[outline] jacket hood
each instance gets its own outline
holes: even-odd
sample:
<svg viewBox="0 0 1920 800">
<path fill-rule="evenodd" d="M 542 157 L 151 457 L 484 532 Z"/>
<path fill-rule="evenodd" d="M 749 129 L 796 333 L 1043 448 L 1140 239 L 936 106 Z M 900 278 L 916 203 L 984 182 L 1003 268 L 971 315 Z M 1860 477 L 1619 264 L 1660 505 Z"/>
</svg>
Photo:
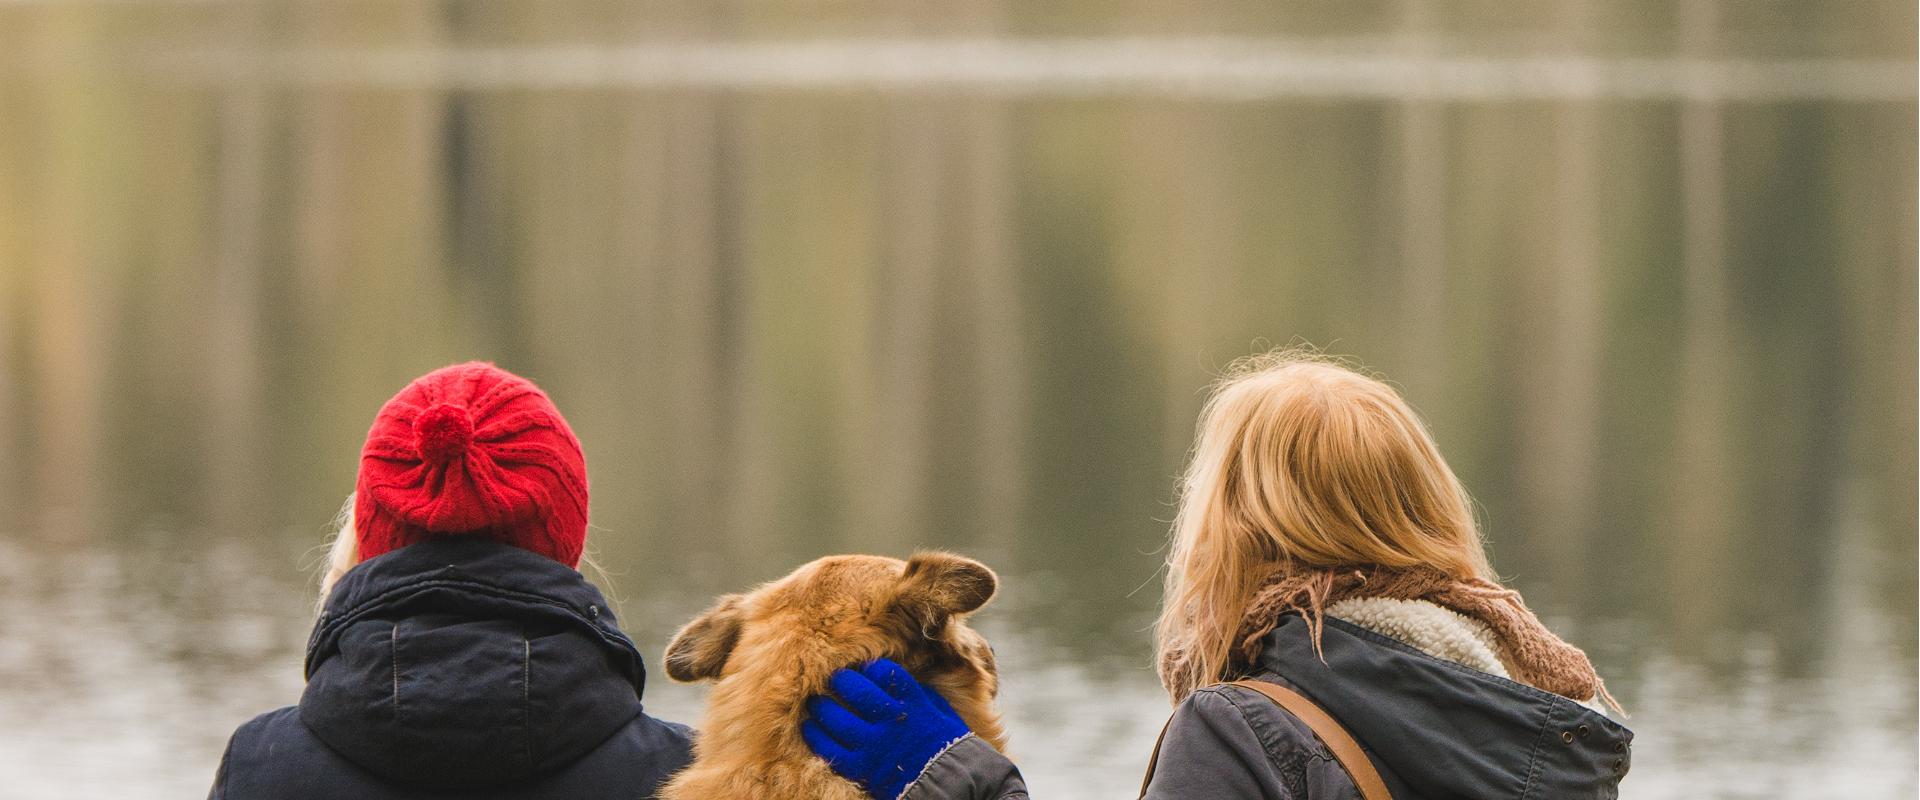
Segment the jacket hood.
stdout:
<svg viewBox="0 0 1920 800">
<path fill-rule="evenodd" d="M 645 672 L 640 652 L 618 627 L 605 599 L 578 572 L 548 558 L 500 543 L 465 538 L 418 543 L 363 562 L 345 575 L 333 589 L 311 636 L 305 664 L 308 683 L 298 708 L 302 722 L 332 750 L 385 779 L 419 787 L 445 789 L 503 784 L 532 777 L 575 761 L 640 714 Z"/>
<path fill-rule="evenodd" d="M 1383 775 L 1396 797 L 1537 800 L 1543 798 L 1610 798 L 1611 779 L 1627 770 L 1632 731 L 1570 699 L 1428 655 L 1393 639 L 1337 619 L 1325 618 L 1320 657 L 1315 652 L 1305 619 L 1289 613 L 1266 638 L 1258 666 L 1299 687 L 1361 741 L 1388 774 Z"/>
</svg>

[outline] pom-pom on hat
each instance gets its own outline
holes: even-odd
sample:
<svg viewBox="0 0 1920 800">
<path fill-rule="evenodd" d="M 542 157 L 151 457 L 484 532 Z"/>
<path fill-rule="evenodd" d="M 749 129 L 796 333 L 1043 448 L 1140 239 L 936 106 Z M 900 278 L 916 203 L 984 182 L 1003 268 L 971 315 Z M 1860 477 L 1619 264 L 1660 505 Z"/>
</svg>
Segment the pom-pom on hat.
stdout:
<svg viewBox="0 0 1920 800">
<path fill-rule="evenodd" d="M 485 362 L 471 362 L 442 368 L 415 380 L 380 408 L 362 452 L 355 497 L 354 524 L 361 558 L 371 558 L 424 539 L 461 535 L 485 536 L 577 567 L 585 541 L 588 510 L 588 487 L 583 453 L 573 432 L 548 397 L 534 383 Z"/>
</svg>

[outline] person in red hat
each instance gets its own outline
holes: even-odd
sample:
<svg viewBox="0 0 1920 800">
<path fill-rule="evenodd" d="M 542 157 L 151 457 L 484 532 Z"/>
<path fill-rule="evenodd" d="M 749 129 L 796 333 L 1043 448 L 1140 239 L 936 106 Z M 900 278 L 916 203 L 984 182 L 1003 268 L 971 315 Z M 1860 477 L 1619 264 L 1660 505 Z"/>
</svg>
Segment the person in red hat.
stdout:
<svg viewBox="0 0 1920 800">
<path fill-rule="evenodd" d="M 217 772 L 211 800 L 358 798 L 645 798 L 690 760 L 691 730 L 650 716 L 643 711 L 644 665 L 636 645 L 617 625 L 606 599 L 578 573 L 587 533 L 589 487 L 580 443 L 548 396 L 531 382 L 486 363 L 474 362 L 439 369 L 414 381 L 380 408 L 362 450 L 359 473 L 322 582 L 322 606 L 305 658 L 306 689 L 299 704 L 261 715 L 235 731 Z"/>
</svg>

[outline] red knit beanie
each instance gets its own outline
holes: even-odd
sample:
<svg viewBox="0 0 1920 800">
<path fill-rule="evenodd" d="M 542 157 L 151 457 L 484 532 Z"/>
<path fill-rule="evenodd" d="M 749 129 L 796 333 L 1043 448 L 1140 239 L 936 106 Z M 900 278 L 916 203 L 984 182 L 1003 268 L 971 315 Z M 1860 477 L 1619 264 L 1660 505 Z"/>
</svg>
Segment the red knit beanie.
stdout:
<svg viewBox="0 0 1920 800">
<path fill-rule="evenodd" d="M 480 535 L 544 555 L 569 566 L 578 566 L 585 540 L 588 509 L 588 490 L 583 453 L 575 436 L 548 397 L 532 383 L 482 361 L 444 367 L 415 380 L 382 407 L 363 446 L 353 520 L 361 558 L 368 559 L 421 540 L 452 535 Z"/>
</svg>

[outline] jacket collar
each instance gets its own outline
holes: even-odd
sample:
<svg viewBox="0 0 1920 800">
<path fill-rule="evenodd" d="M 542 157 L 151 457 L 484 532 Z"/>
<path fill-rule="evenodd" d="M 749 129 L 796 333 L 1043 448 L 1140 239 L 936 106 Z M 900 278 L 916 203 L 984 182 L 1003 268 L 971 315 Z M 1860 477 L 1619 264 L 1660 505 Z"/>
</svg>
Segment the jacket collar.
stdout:
<svg viewBox="0 0 1920 800">
<path fill-rule="evenodd" d="M 615 615 L 602 594 L 573 569 L 538 554 L 487 539 L 451 538 L 410 545 L 362 562 L 343 576 L 331 590 L 309 640 L 304 666 L 307 679 L 336 646 L 341 631 L 358 619 L 401 612 L 411 607 L 454 603 L 480 611 L 496 611 L 511 615 L 544 617 L 591 631 L 609 652 L 610 659 L 632 684 L 636 698 L 643 694 L 645 682 L 644 659 L 632 639 L 618 627 Z"/>
<path fill-rule="evenodd" d="M 641 713 L 644 672 L 638 650 L 616 626 L 602 596 L 575 571 L 542 556 L 490 541 L 459 539 L 416 543 L 360 564 L 337 584 L 314 631 L 307 658 L 308 681 L 298 709 L 305 727 L 338 754 L 381 777 L 400 784 L 450 792 L 520 782 L 576 762 Z"/>
<path fill-rule="evenodd" d="M 1380 765 L 1397 797 L 1472 797 L 1493 800 L 1539 800 L 1543 798 L 1609 798 L 1629 763 L 1632 732 L 1602 714 L 1566 698 L 1432 656 L 1396 640 L 1337 619 L 1326 618 L 1317 654 L 1304 618 L 1288 613 L 1265 639 L 1257 670 L 1293 685 L 1324 708 L 1364 744 Z"/>
</svg>

